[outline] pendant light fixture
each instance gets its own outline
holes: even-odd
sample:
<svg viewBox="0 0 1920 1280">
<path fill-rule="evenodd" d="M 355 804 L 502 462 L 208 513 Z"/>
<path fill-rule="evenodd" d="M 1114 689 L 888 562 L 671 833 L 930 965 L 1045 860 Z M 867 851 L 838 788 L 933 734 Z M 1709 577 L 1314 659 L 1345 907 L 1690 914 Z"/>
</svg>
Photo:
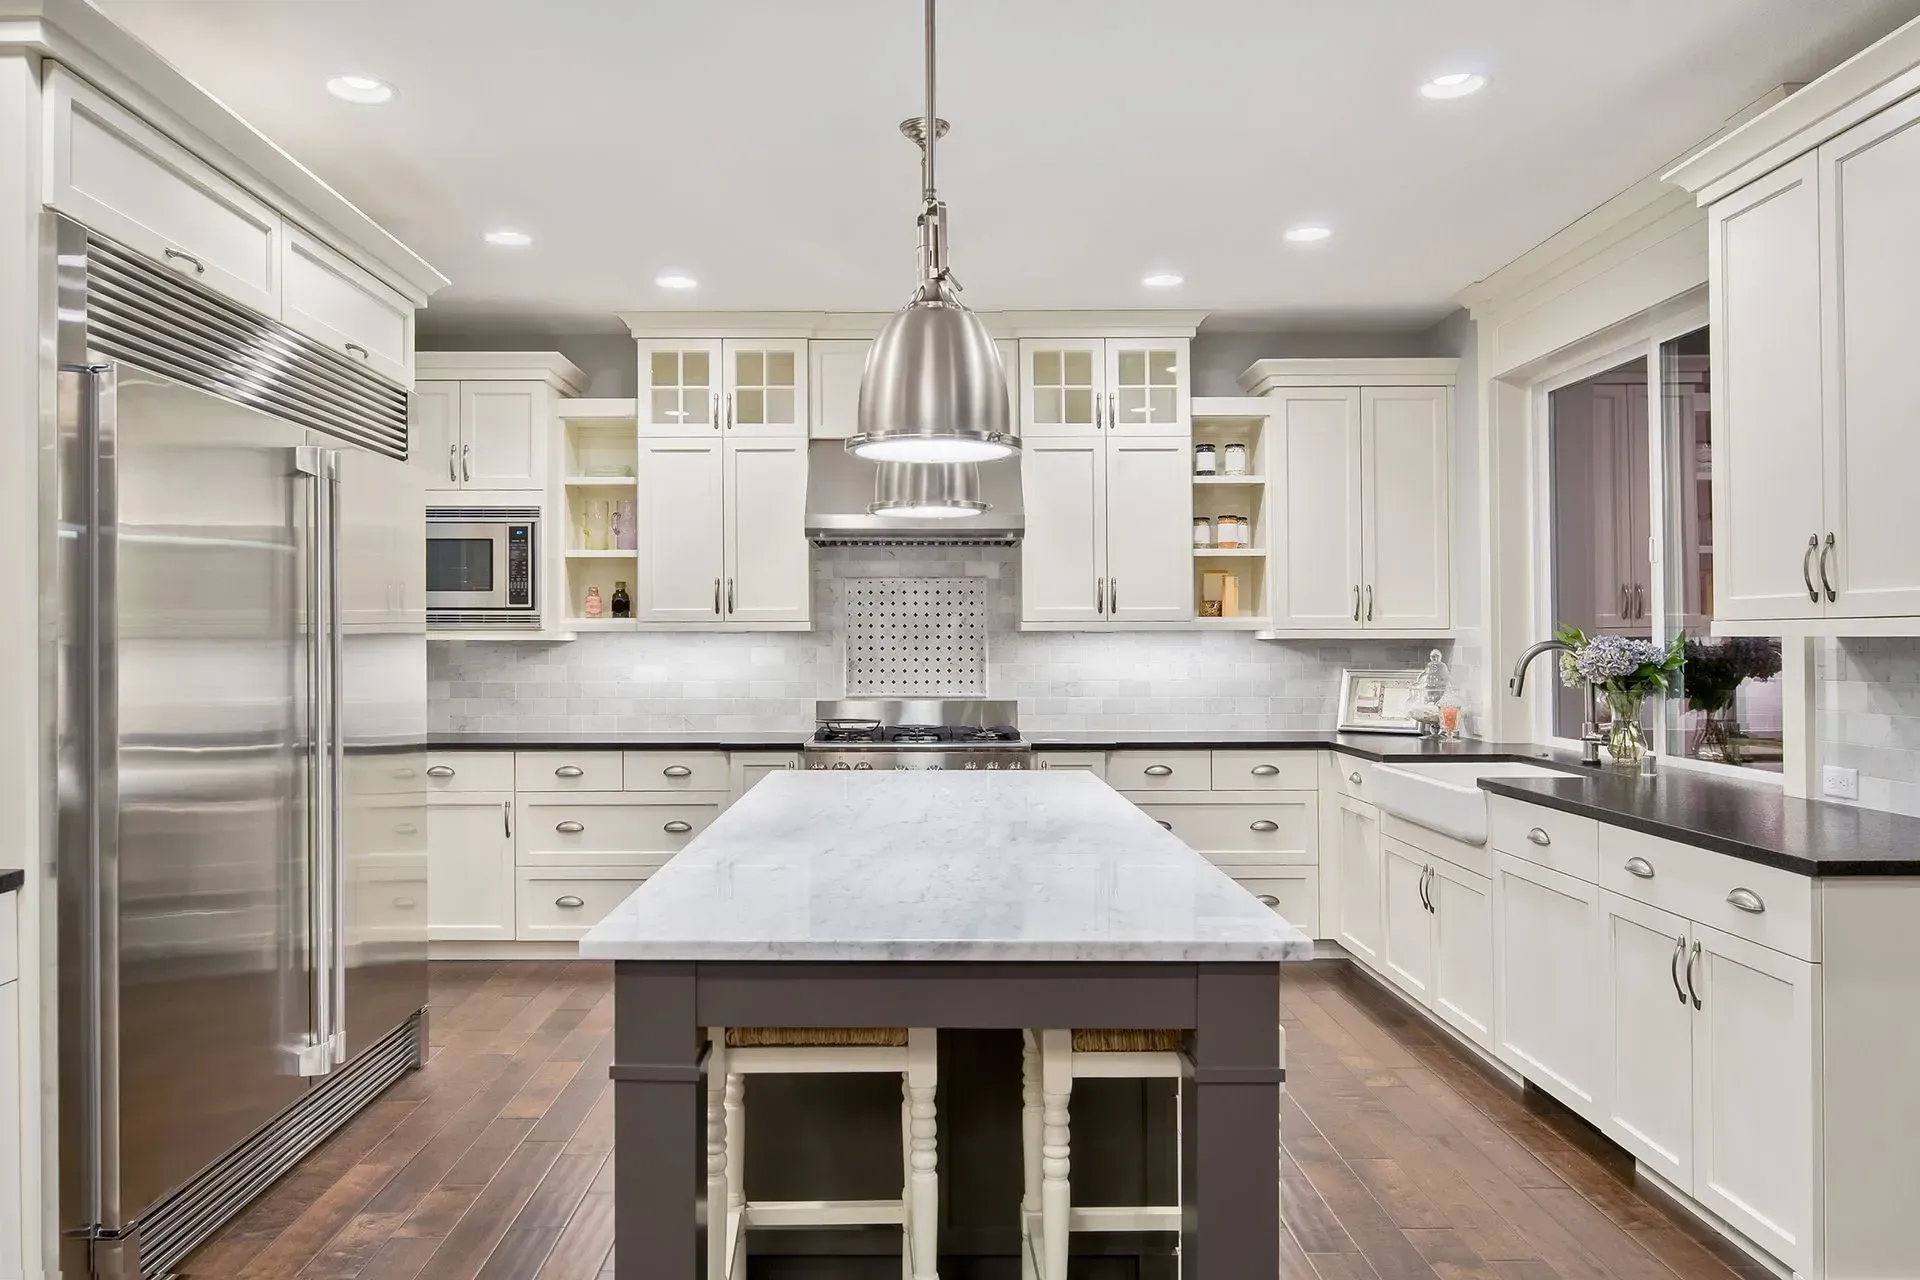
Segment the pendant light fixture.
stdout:
<svg viewBox="0 0 1920 1280">
<path fill-rule="evenodd" d="M 980 484 L 977 465 L 970 463 L 909 463 L 880 463 L 875 480 L 875 500 L 868 507 L 869 514 L 905 518 L 955 518 L 976 515 L 988 511 L 990 504 L 980 499 Z"/>
<path fill-rule="evenodd" d="M 922 210 L 918 219 L 920 282 L 909 304 L 892 317 L 875 341 L 865 366 L 858 404 L 858 433 L 846 442 L 848 451 L 877 462 L 961 463 L 1008 458 L 1020 445 L 1011 428 L 1006 377 L 996 348 L 983 323 L 957 300 L 960 287 L 946 263 L 947 213 L 935 190 L 935 144 L 947 126 L 935 114 L 935 0 L 925 0 L 926 109 L 923 116 L 903 122 L 900 130 L 922 149 Z"/>
</svg>

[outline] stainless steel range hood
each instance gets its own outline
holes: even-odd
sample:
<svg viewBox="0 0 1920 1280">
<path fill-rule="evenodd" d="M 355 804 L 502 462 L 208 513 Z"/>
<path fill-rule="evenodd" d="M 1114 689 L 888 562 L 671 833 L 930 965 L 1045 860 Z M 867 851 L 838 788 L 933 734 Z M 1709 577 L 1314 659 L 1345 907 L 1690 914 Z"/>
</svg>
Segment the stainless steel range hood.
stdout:
<svg viewBox="0 0 1920 1280">
<path fill-rule="evenodd" d="M 906 518 L 869 514 L 868 505 L 874 501 L 877 464 L 846 452 L 840 440 L 813 441 L 809 448 L 806 523 L 807 536 L 815 545 L 1014 545 L 1025 533 L 1019 458 L 978 463 L 981 496 L 990 506 L 982 514 L 955 518 Z"/>
</svg>

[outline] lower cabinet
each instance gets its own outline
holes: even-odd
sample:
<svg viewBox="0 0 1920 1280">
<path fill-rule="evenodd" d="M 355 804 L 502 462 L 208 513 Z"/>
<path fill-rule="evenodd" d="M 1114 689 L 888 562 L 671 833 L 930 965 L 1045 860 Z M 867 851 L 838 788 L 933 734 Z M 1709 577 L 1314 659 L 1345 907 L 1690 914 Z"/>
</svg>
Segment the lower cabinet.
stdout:
<svg viewBox="0 0 1920 1280">
<path fill-rule="evenodd" d="M 729 756 L 729 790 L 727 800 L 728 805 L 735 803 L 749 790 L 770 774 L 799 769 L 801 761 L 797 751 L 776 752 L 734 752 Z"/>
<path fill-rule="evenodd" d="M 542 867 L 519 867 L 515 882 L 518 941 L 570 941 L 579 939 L 637 888 L 654 868 L 644 870 L 628 867 Z"/>
<path fill-rule="evenodd" d="M 450 792 L 432 796 L 428 817 L 428 938 L 434 941 L 509 941 L 515 938 L 513 796 L 512 792 Z"/>
<path fill-rule="evenodd" d="M 1328 851 L 1331 874 L 1331 936 L 1356 958 L 1379 971 L 1385 944 L 1382 904 L 1382 849 L 1377 810 L 1370 804 L 1342 796 L 1333 804 L 1332 847 Z"/>
<path fill-rule="evenodd" d="M 1504 1063 L 1585 1116 L 1603 1115 L 1600 1018 L 1603 994 L 1599 886 L 1496 850 L 1494 864 L 1495 1053 Z"/>
<path fill-rule="evenodd" d="M 1391 837 L 1381 837 L 1381 973 L 1466 1038 L 1486 1048 L 1492 1048 L 1492 932 L 1491 887 L 1486 878 Z"/>
<path fill-rule="evenodd" d="M 1605 1058 L 1608 1069 L 1604 1130 L 1648 1167 L 1683 1189 L 1691 1185 L 1693 1173 L 1693 1062 L 1694 1014 L 1683 984 L 1691 926 L 1684 918 L 1608 891 L 1603 891 L 1608 1046 Z"/>
<path fill-rule="evenodd" d="M 1433 928 L 1425 888 L 1430 863 L 1420 851 L 1398 841 L 1382 838 L 1380 842 L 1381 943 L 1380 967 L 1385 976 L 1422 1004 L 1430 1004 L 1433 981 Z"/>
<path fill-rule="evenodd" d="M 1311 938 L 1319 936 L 1319 872 L 1315 866 L 1246 866 L 1223 865 L 1222 869 L 1246 890 Z"/>
</svg>

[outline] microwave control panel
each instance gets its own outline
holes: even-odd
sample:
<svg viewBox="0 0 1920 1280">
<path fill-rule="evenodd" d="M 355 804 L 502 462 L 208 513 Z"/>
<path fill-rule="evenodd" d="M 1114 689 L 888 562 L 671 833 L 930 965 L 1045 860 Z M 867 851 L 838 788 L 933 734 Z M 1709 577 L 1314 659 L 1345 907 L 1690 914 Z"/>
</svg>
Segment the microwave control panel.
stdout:
<svg viewBox="0 0 1920 1280">
<path fill-rule="evenodd" d="M 533 553 L 532 526 L 527 524 L 510 524 L 507 529 L 506 568 L 509 607 L 532 607 L 533 578 L 532 561 Z"/>
</svg>

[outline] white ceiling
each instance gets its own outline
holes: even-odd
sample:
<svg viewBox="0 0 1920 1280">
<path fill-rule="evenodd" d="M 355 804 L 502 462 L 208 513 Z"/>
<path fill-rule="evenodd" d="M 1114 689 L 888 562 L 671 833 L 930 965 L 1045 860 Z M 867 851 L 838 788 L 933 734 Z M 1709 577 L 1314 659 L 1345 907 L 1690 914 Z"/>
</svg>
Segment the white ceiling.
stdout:
<svg viewBox="0 0 1920 1280">
<path fill-rule="evenodd" d="M 1918 13 L 1917 0 L 952 0 L 940 12 L 941 112 L 955 127 L 940 155 L 940 191 L 953 210 L 953 262 L 977 309 L 1184 306 L 1295 323 L 1411 324 L 1438 318 L 1454 294 L 1713 132 L 1732 113 L 1781 82 L 1808 79 Z M 899 0 L 97 0 L 101 6 L 453 278 L 428 317 L 445 323 L 488 316 L 605 326 L 618 308 L 891 310 L 911 285 L 918 167 L 896 122 L 920 111 L 920 4 Z M 341 72 L 380 76 L 399 90 L 386 106 L 356 107 L 326 95 L 322 81 Z M 1415 92 L 1426 78 L 1454 69 L 1485 72 L 1491 85 L 1472 99 L 1432 103 Z M 1336 228 L 1332 242 L 1305 250 L 1281 243 L 1282 229 L 1306 221 Z M 531 233 L 531 248 L 495 249 L 480 236 L 502 226 Z M 672 294 L 652 282 L 667 269 L 697 276 L 700 288 Z M 1139 281 L 1156 270 L 1185 275 L 1181 289 L 1146 291 Z"/>
</svg>

